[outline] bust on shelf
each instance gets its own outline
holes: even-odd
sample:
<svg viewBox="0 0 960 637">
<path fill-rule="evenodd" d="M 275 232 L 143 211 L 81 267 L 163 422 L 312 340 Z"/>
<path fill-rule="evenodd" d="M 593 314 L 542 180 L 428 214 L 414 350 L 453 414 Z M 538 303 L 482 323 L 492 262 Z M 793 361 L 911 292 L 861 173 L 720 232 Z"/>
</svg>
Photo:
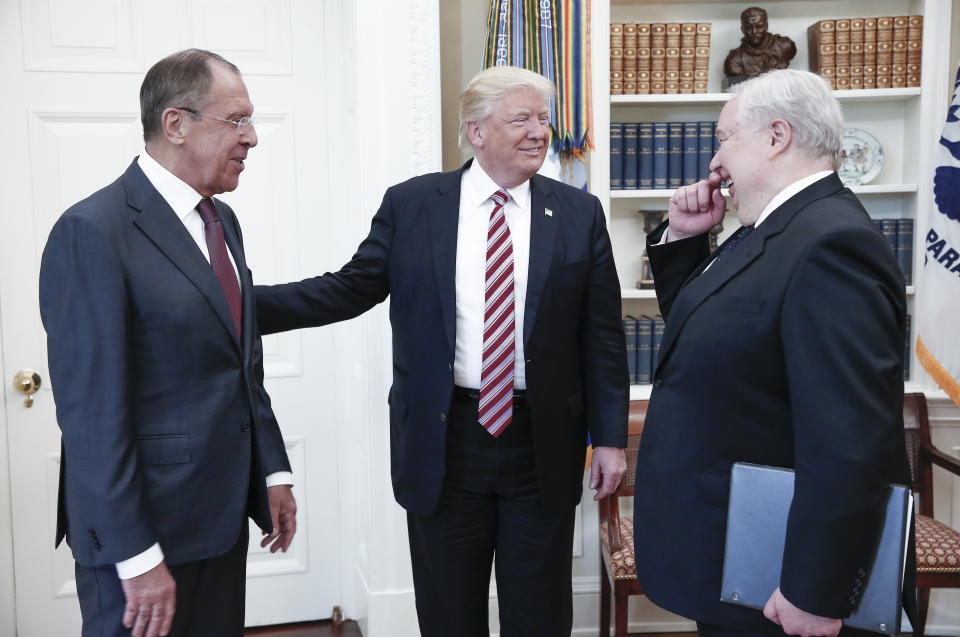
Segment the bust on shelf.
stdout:
<svg viewBox="0 0 960 637">
<path fill-rule="evenodd" d="M 795 43 L 789 37 L 768 33 L 767 11 L 758 7 L 750 7 L 741 13 L 741 28 L 743 35 L 740 46 L 730 50 L 724 62 L 725 88 L 772 70 L 787 68 L 797 51 Z"/>
</svg>

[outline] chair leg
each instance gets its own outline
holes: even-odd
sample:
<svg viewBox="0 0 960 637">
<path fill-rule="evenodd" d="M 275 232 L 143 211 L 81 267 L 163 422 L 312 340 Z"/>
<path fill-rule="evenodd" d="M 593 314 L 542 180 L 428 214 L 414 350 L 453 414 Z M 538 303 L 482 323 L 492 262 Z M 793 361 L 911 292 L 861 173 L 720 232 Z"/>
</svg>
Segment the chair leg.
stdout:
<svg viewBox="0 0 960 637">
<path fill-rule="evenodd" d="M 600 602 L 600 618 L 599 633 L 600 637 L 609 637 L 610 629 L 610 614 L 611 592 L 611 587 L 603 558 L 601 555 L 600 564 L 600 577 L 601 581 Z"/>
<path fill-rule="evenodd" d="M 628 606 L 629 596 L 616 596 L 614 605 L 615 607 L 615 637 L 628 637 L 627 623 L 628 615 Z"/>
<path fill-rule="evenodd" d="M 923 637 L 924 635 L 926 621 L 928 612 L 930 596 L 930 588 L 918 588 L 918 624 L 920 625 L 914 627 L 915 633 L 918 637 Z"/>
</svg>

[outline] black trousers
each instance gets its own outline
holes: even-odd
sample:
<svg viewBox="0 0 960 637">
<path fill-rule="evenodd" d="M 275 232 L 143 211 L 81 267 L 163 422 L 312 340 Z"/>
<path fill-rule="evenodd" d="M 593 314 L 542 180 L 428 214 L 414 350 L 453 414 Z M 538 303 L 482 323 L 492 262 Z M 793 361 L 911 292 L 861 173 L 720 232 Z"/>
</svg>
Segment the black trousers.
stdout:
<svg viewBox="0 0 960 637">
<path fill-rule="evenodd" d="M 769 632 L 751 631 L 711 624 L 697 622 L 697 628 L 699 637 L 785 637 L 786 633 L 778 626 L 771 621 Z M 877 633 L 871 633 L 871 632 L 844 626 L 840 631 L 838 637 L 876 637 Z"/>
<path fill-rule="evenodd" d="M 542 506 L 533 450 L 530 413 L 524 398 L 515 401 L 512 424 L 497 439 L 486 432 L 477 420 L 477 399 L 456 390 L 448 419 L 446 473 L 438 509 L 430 516 L 408 513 L 408 525 L 418 617 L 422 637 L 487 637 L 490 570 L 496 555 L 496 577 L 501 637 L 569 637 L 572 624 L 572 548 L 575 508 L 559 513 L 548 511 Z"/>
<path fill-rule="evenodd" d="M 168 567 L 176 583 L 176 609 L 170 637 L 239 637 L 243 635 L 245 603 L 246 561 L 249 533 L 246 520 L 235 546 L 220 556 Z M 78 594 L 83 622 L 82 637 L 127 637 L 132 631 L 124 627 L 122 621 L 125 605 L 125 596 L 114 566 L 90 568 L 76 564 L 75 568 Z"/>
</svg>

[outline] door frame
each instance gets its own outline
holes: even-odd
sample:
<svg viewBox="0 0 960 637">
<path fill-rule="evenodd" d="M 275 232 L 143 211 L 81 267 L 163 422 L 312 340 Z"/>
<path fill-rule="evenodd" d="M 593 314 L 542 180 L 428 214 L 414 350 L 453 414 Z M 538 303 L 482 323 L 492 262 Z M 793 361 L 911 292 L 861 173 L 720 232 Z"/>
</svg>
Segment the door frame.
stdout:
<svg viewBox="0 0 960 637">
<path fill-rule="evenodd" d="M 16 627 L 16 591 L 14 583 L 13 538 L 10 470 L 9 465 L 9 447 L 6 414 L 7 400 L 15 400 L 14 392 L 9 392 L 7 378 L 0 381 L 0 635 L 15 635 Z M 0 370 L 4 370 L 2 324 L 0 322 Z"/>
</svg>

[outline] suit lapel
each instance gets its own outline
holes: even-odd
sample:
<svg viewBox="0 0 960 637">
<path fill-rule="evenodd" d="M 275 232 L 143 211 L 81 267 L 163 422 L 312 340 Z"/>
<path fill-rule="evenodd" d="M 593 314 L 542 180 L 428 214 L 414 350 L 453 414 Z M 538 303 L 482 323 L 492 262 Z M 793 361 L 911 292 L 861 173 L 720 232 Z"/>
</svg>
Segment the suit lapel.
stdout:
<svg viewBox="0 0 960 637">
<path fill-rule="evenodd" d="M 557 208 L 552 199 L 552 190 L 547 179 L 535 174 L 531 179 L 531 206 L 529 260 L 524 317 L 523 344 L 527 345 L 536 318 L 546 281 L 549 275 L 558 225 L 561 221 L 562 210 L 555 210 L 548 216 L 545 211 L 552 206 Z"/>
<path fill-rule="evenodd" d="M 797 213 L 812 202 L 837 193 L 844 187 L 835 173 L 805 188 L 785 202 L 768 216 L 761 225 L 735 248 L 705 272 L 702 271 L 715 258 L 722 246 L 709 257 L 688 279 L 672 306 L 663 337 L 659 358 L 660 363 L 666 360 L 684 325 L 696 308 L 721 287 L 764 253 L 766 240 L 782 232 Z"/>
<path fill-rule="evenodd" d="M 239 347 L 239 341 L 222 288 L 212 269 L 186 228 L 167 203 L 153 187 L 135 162 L 124 175 L 128 204 L 140 212 L 133 221 L 140 229 L 198 289 L 211 305 L 222 323 Z"/>
<path fill-rule="evenodd" d="M 455 352 L 456 318 L 456 263 L 460 197 L 460 183 L 463 171 L 470 165 L 469 160 L 462 169 L 443 174 L 443 182 L 438 188 L 438 192 L 424 203 L 425 211 L 429 221 L 430 238 L 436 279 L 444 326 L 450 353 Z"/>
</svg>

